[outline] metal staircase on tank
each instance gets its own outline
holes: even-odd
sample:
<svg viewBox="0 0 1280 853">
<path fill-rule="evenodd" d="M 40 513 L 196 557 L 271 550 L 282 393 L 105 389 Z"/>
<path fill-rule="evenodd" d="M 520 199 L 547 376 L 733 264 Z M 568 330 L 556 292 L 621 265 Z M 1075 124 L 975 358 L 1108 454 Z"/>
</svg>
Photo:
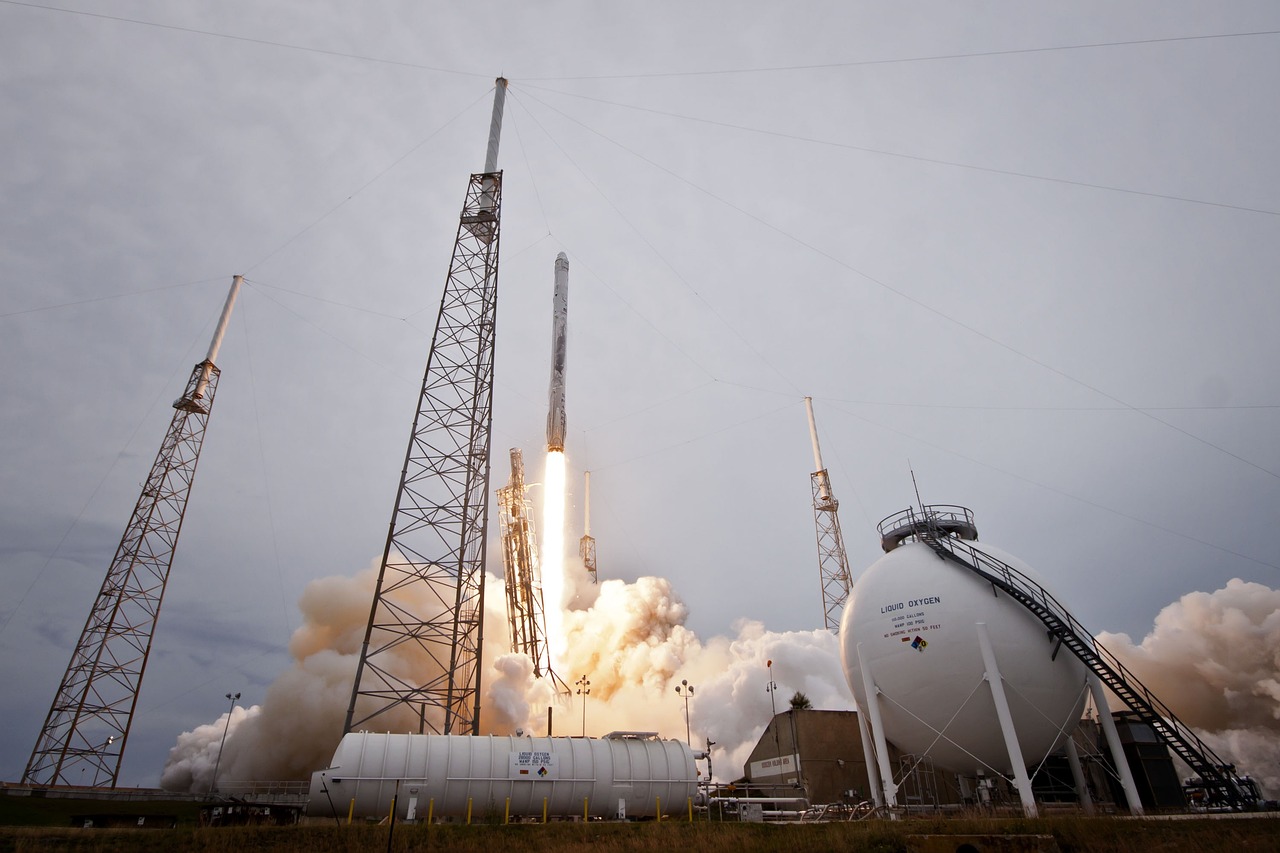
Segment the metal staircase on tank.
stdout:
<svg viewBox="0 0 1280 853">
<path fill-rule="evenodd" d="M 1171 748 L 1202 780 L 1211 802 L 1239 810 L 1255 807 L 1258 797 L 1238 783 L 1231 766 L 1216 755 L 1205 743 L 1106 649 L 1055 598 L 1036 581 L 1014 567 L 970 544 L 978 538 L 972 512 L 963 506 L 925 505 L 919 510 L 910 508 L 884 519 L 878 527 L 886 553 L 910 538 L 925 543 L 941 558 L 973 572 L 991 584 L 996 595 L 1002 590 L 1043 622 L 1053 645 L 1054 658 L 1064 645 Z"/>
</svg>

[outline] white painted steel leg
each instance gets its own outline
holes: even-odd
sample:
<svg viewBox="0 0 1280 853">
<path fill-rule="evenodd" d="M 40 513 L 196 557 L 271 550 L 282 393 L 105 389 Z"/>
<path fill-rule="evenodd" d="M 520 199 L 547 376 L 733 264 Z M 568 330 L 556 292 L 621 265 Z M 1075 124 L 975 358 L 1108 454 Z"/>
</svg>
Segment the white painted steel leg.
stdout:
<svg viewBox="0 0 1280 853">
<path fill-rule="evenodd" d="M 869 784 L 873 801 L 876 807 L 880 807 L 884 805 L 882 793 L 869 726 L 863 709 L 859 708 L 857 714 L 863 752 L 866 765 Z"/>
<path fill-rule="evenodd" d="M 861 642 L 857 648 L 860 669 L 867 698 L 868 711 L 876 750 L 883 791 L 884 804 L 891 809 L 897 806 L 896 800 L 897 786 L 894 781 L 889 759 L 888 743 L 885 737 L 878 699 L 879 689 L 875 684 L 866 665 Z"/>
<path fill-rule="evenodd" d="M 1082 807 L 1086 814 L 1092 815 L 1095 811 L 1086 780 L 1084 776 L 1075 741 L 1072 737 L 1068 737 L 1065 744 L 1067 756 L 1075 787 Z"/>
<path fill-rule="evenodd" d="M 1038 812 L 1007 701 L 1003 688 L 1003 684 L 985 623 L 979 622 L 976 627 L 987 678 L 996 708 L 998 719 L 1001 727 L 1021 802 L 1026 816 L 1033 818 L 1038 816 Z"/>
<path fill-rule="evenodd" d="M 1099 720 L 1120 779 L 1131 815 L 1142 816 L 1144 812 L 1129 765 L 1107 702 L 1105 690 L 1100 680 L 1095 675 L 1089 675 L 1089 684 L 1099 715 Z"/>
</svg>

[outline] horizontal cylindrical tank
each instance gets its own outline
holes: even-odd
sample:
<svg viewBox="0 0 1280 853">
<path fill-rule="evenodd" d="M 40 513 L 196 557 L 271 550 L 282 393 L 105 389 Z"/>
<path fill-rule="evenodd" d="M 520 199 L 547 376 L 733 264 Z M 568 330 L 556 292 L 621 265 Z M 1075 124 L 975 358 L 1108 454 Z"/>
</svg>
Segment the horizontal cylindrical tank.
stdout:
<svg viewBox="0 0 1280 853">
<path fill-rule="evenodd" d="M 696 792 L 697 773 L 691 749 L 683 742 L 639 735 L 614 735 L 598 738 L 425 735 L 358 732 L 344 735 L 330 767 L 312 775 L 309 815 L 345 818 L 350 809 L 356 817 L 386 817 L 397 794 L 397 819 L 426 819 L 429 813 L 441 817 L 533 816 L 578 816 L 643 818 L 655 816 L 660 801 L 663 812 L 682 812 Z"/>
<path fill-rule="evenodd" d="M 968 774 L 1012 769 L 983 662 L 976 623 L 985 623 L 1004 685 L 1024 765 L 1036 766 L 1078 724 L 1085 700 L 1087 668 L 1047 633 L 1045 625 L 1027 609 L 963 566 L 941 558 L 926 543 L 911 541 L 896 546 L 863 573 L 851 592 L 839 631 L 846 678 L 861 710 L 868 708 L 859 652 L 875 685 L 885 738 L 904 753 L 930 756 L 936 766 Z M 1026 563 L 988 544 L 967 543 L 1039 581 Z"/>
</svg>

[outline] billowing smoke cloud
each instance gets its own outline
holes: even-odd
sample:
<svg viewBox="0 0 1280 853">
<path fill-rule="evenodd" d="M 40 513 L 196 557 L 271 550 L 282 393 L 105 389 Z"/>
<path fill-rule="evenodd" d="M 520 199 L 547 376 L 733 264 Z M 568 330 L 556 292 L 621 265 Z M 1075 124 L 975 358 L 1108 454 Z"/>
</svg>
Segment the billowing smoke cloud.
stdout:
<svg viewBox="0 0 1280 853">
<path fill-rule="evenodd" d="M 300 600 L 303 622 L 289 641 L 293 664 L 271 685 L 261 705 L 234 709 L 228 726 L 227 714 L 180 736 L 168 755 L 160 785 L 171 790 L 207 791 L 211 786 L 216 763 L 219 782 L 307 779 L 312 771 L 327 766 L 341 736 L 376 579 L 376 567 L 371 567 L 352 577 L 329 577 L 309 583 Z M 514 730 L 528 715 L 531 703 L 541 704 L 546 688 L 532 683 L 528 657 L 505 655 L 509 643 L 501 595 L 490 596 L 486 604 L 484 660 L 493 661 L 494 670 L 485 674 L 482 723 L 497 734 Z M 429 657 L 410 643 L 397 648 L 398 660 L 382 664 L 404 671 L 429 672 Z M 417 731 L 418 719 L 407 708 L 378 722 L 403 731 Z M 410 589 L 403 593 L 401 603 L 427 615 L 431 595 Z M 220 763 L 217 752 L 225 728 L 228 734 Z M 489 577 L 490 589 L 502 589 L 501 581 Z"/>
<path fill-rule="evenodd" d="M 482 729 L 486 733 L 546 733 L 548 706 L 553 707 L 554 733 L 600 735 L 616 730 L 657 732 L 666 737 L 685 737 L 685 700 L 673 690 L 684 680 L 696 688 L 688 707 L 694 746 L 713 740 L 716 777 L 735 778 L 772 714 L 772 702 L 782 711 L 795 691 L 804 692 L 818 708 L 846 709 L 854 706 L 842 679 L 836 638 L 826 631 L 775 633 L 755 621 L 738 624 L 736 639 L 717 637 L 704 644 L 684 623 L 688 612 L 665 579 L 646 577 L 629 584 L 615 579 L 592 585 L 580 565 L 567 571 L 574 608 L 564 613 L 564 629 L 557 655 L 559 674 L 574 692 L 556 697 L 546 679 L 534 679 L 528 656 L 510 653 L 502 594 L 486 596 Z M 262 705 L 234 710 L 233 714 L 183 733 L 170 751 L 161 784 L 170 790 L 209 790 L 224 728 L 229 730 L 218 773 L 219 782 L 300 779 L 327 765 L 340 738 L 377 572 L 372 567 L 353 578 L 324 578 L 307 586 L 300 603 L 304 621 L 289 643 L 294 664 L 269 688 Z M 591 682 L 585 704 L 573 683 L 584 676 Z M 426 661 L 407 656 L 404 668 L 420 672 Z M 398 720 L 400 731 L 417 731 L 417 720 Z M 769 659 L 777 689 L 772 697 L 767 691 Z M 489 577 L 489 590 L 502 590 L 501 580 Z"/>
<path fill-rule="evenodd" d="M 1125 634 L 1100 634 L 1097 639 L 1112 652 L 1186 724 L 1193 727 L 1219 756 L 1236 764 L 1239 771 L 1250 775 L 1272 796 L 1280 791 L 1280 590 L 1234 578 L 1223 588 L 1210 593 L 1192 592 L 1164 608 L 1157 616 L 1152 631 L 1137 645 Z"/>
</svg>

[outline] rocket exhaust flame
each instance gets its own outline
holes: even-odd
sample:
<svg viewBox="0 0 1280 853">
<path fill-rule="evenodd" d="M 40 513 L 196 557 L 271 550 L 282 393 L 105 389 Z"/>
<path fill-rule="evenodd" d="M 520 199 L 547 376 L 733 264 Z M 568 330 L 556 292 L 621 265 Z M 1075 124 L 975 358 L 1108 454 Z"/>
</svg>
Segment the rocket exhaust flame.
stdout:
<svg viewBox="0 0 1280 853">
<path fill-rule="evenodd" d="M 544 477 L 543 512 L 543 545 L 541 571 L 546 624 L 546 639 L 552 671 L 559 671 L 559 660 L 564 644 L 563 614 L 566 584 L 564 555 L 566 464 L 563 451 L 552 450 L 547 453 Z"/>
</svg>

